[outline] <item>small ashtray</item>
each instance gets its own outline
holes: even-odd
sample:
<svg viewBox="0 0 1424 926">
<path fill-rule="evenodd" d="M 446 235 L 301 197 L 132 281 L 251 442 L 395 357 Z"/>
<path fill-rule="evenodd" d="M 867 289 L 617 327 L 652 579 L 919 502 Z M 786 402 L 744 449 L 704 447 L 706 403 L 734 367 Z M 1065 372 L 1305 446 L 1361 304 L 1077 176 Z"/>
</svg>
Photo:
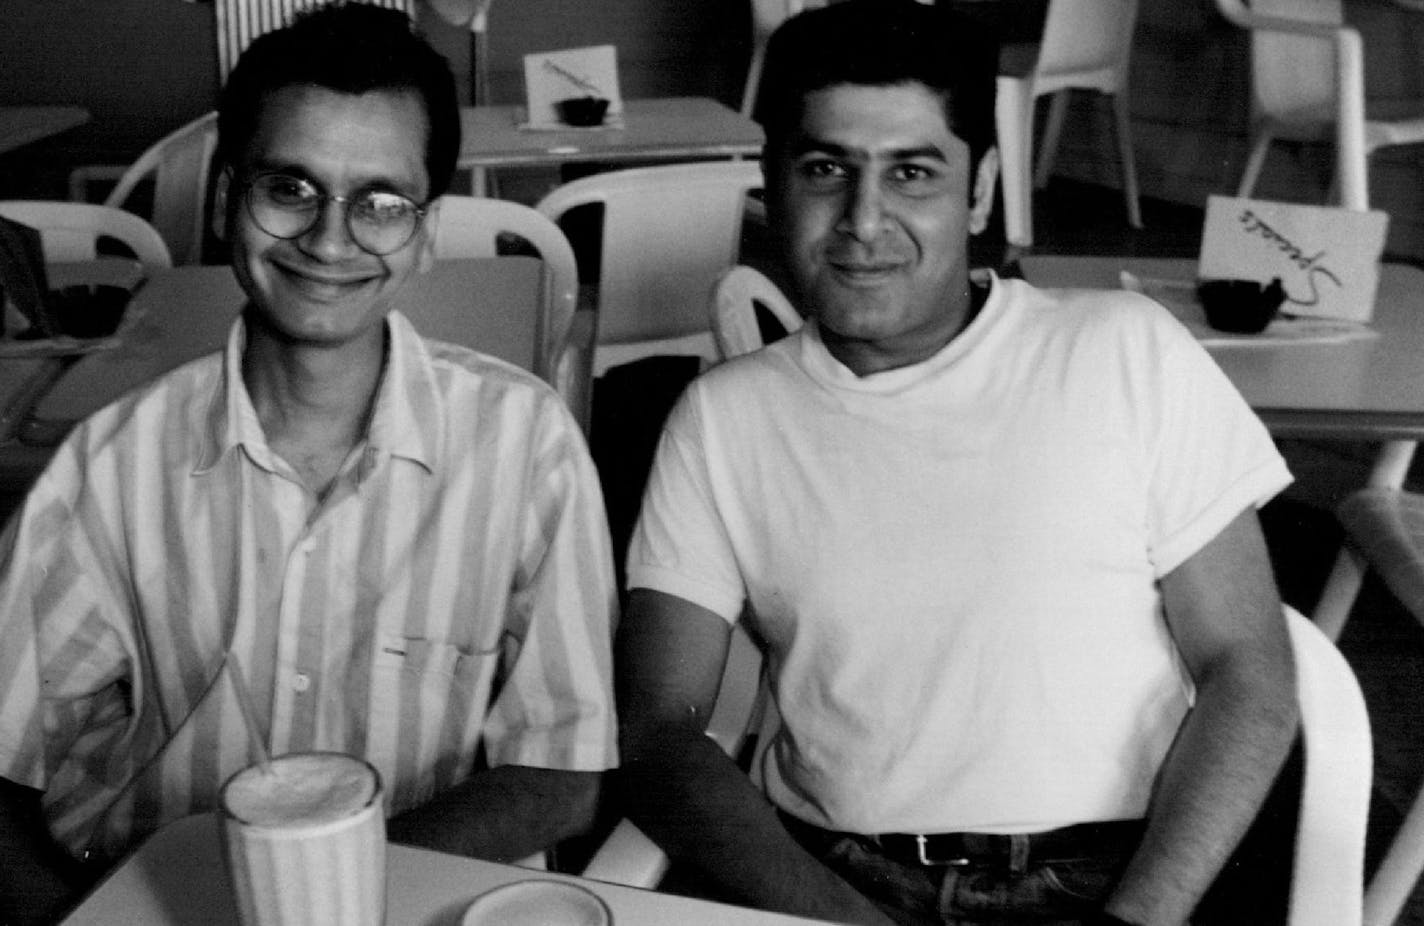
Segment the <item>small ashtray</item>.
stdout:
<svg viewBox="0 0 1424 926">
<path fill-rule="evenodd" d="M 553 103 L 561 121 L 572 126 L 584 127 L 602 125 L 611 101 L 605 98 L 590 96 L 565 98 Z"/>
<path fill-rule="evenodd" d="M 1268 284 L 1242 279 L 1215 279 L 1198 281 L 1197 294 L 1210 327 L 1224 332 L 1252 334 L 1262 332 L 1275 317 L 1286 296 L 1280 278 L 1275 278 Z"/>
</svg>

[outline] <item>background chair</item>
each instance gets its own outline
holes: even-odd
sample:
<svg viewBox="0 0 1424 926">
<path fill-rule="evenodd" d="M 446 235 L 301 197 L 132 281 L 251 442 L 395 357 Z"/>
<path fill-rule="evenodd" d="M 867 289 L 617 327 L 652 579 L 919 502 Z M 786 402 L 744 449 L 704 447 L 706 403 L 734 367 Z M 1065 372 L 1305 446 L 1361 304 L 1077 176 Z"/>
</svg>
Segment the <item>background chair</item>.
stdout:
<svg viewBox="0 0 1424 926">
<path fill-rule="evenodd" d="M 70 200 L 85 202 L 88 185 L 99 180 L 116 179 L 117 183 L 104 201 L 103 205 L 126 209 L 138 185 L 151 179 L 153 187 L 150 222 L 165 240 L 176 264 L 200 263 L 208 219 L 210 199 L 209 178 L 217 142 L 217 113 L 210 112 L 186 124 L 158 141 L 126 169 L 109 165 L 87 165 L 76 168 L 69 175 Z"/>
<path fill-rule="evenodd" d="M 1001 159 L 1005 233 L 1010 244 L 1027 247 L 1033 243 L 1031 189 L 1034 105 L 1039 96 L 1053 95 L 1043 138 L 1037 175 L 1038 185 L 1046 183 L 1066 113 L 1069 88 L 1091 89 L 1111 97 L 1129 224 L 1136 229 L 1142 226 L 1131 137 L 1127 91 L 1130 50 L 1137 13 L 1137 0 L 1050 0 L 1040 42 L 1035 45 L 1005 45 L 1000 55 L 1000 74 L 997 81 L 996 126 Z"/>
<path fill-rule="evenodd" d="M 1250 196 L 1274 139 L 1321 140 L 1329 138 L 1333 127 L 1336 144 L 1336 185 L 1345 208 L 1366 209 L 1368 201 L 1367 156 L 1384 146 L 1424 142 L 1424 117 L 1376 119 L 1366 118 L 1363 46 L 1358 30 L 1344 26 L 1341 0 L 1252 0 L 1249 10 L 1242 0 L 1215 0 L 1224 18 L 1251 32 L 1253 142 L 1237 195 Z"/>
<path fill-rule="evenodd" d="M 1288 926 L 1358 926 L 1362 921 L 1362 883 L 1372 759 L 1368 715 L 1354 672 L 1334 645 L 1306 618 L 1287 607 L 1287 617 L 1296 664 L 1305 764 L 1295 844 Z M 668 865 L 659 848 L 625 819 L 595 855 L 583 874 L 587 877 L 647 888 L 655 887 Z M 711 736 L 731 684 L 762 693 L 759 661 L 754 675 L 744 653 L 739 653 L 735 672 L 731 652 L 709 731 Z M 759 723 L 764 741 L 768 725 L 756 714 L 756 703 L 741 698 L 729 706 L 724 722 L 744 713 L 749 723 Z M 741 742 L 718 739 L 724 749 Z"/>
<path fill-rule="evenodd" d="M 784 20 L 806 9 L 823 6 L 825 0 L 751 0 L 752 34 L 753 47 L 740 109 L 743 115 L 750 117 L 754 108 L 765 58 L 766 46 L 770 36 Z"/>
<path fill-rule="evenodd" d="M 723 360 L 758 349 L 765 343 L 756 310 L 761 305 L 788 334 L 798 329 L 804 321 L 778 287 L 760 271 L 746 265 L 737 265 L 724 272 L 718 279 L 713 289 L 709 311 L 714 339 Z"/>
<path fill-rule="evenodd" d="M 98 256 L 97 243 L 102 238 L 114 239 L 129 249 L 137 260 L 147 266 L 164 268 L 173 266 L 167 246 L 156 230 L 140 217 L 116 208 L 91 204 L 33 200 L 0 201 L 0 216 L 40 230 L 45 262 L 53 263 L 95 260 Z"/>
<path fill-rule="evenodd" d="M 593 375 L 600 375 L 611 366 L 656 353 L 695 354 L 713 362 L 717 357 L 706 312 L 707 297 L 718 275 L 737 260 L 747 194 L 763 186 L 759 163 L 718 161 L 681 164 L 616 171 L 577 179 L 551 192 L 536 206 L 541 213 L 562 224 L 574 208 L 597 205 L 603 208 L 598 247 L 597 346 L 593 360 Z M 583 243 L 574 237 L 577 252 Z"/>
</svg>

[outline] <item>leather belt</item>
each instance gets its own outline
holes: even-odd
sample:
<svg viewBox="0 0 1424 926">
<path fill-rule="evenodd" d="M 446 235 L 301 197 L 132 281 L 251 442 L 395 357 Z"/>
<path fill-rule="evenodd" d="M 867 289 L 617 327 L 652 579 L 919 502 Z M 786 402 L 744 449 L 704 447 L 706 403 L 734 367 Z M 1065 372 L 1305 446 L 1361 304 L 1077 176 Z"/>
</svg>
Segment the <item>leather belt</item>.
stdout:
<svg viewBox="0 0 1424 926">
<path fill-rule="evenodd" d="M 887 857 L 906 863 L 926 866 L 999 867 L 1021 870 L 1028 864 L 1066 861 L 1108 853 L 1131 853 L 1140 841 L 1146 824 L 1141 819 L 1079 824 L 1043 832 L 1024 834 L 948 833 L 942 834 L 911 834 L 893 833 L 859 837 L 863 842 L 871 844 Z"/>
</svg>

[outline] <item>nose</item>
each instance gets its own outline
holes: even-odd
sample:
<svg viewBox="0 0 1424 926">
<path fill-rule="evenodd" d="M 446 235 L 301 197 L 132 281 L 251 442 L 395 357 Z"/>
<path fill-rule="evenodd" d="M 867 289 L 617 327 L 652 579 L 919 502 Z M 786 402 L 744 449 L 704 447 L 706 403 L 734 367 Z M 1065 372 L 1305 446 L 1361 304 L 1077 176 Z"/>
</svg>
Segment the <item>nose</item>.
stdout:
<svg viewBox="0 0 1424 926">
<path fill-rule="evenodd" d="M 351 236 L 346 219 L 346 202 L 331 198 L 322 202 L 319 214 L 315 223 L 300 239 L 303 250 L 324 261 L 334 261 L 346 257 L 359 248 Z"/>
<path fill-rule="evenodd" d="M 882 190 L 875 177 L 864 172 L 853 182 L 840 224 L 840 230 L 859 241 L 868 242 L 879 236 L 885 220 L 885 204 Z"/>
</svg>

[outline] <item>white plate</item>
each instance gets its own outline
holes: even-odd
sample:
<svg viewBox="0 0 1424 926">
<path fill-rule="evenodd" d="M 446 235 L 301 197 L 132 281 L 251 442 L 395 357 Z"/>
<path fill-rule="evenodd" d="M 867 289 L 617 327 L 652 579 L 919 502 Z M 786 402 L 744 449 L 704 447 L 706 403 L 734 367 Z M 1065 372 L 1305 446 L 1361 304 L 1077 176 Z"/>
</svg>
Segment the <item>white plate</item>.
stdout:
<svg viewBox="0 0 1424 926">
<path fill-rule="evenodd" d="M 544 879 L 530 879 L 502 885 L 479 896 L 467 909 L 460 926 L 611 926 L 613 917 L 604 902 L 591 891 L 573 883 Z"/>
</svg>

